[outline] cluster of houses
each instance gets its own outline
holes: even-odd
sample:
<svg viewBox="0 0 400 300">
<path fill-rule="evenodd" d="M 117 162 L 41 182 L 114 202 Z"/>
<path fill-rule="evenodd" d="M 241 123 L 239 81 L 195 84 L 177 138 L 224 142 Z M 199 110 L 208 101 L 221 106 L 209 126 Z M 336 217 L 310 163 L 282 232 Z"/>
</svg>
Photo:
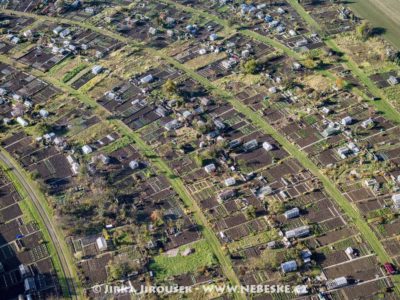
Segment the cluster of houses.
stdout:
<svg viewBox="0 0 400 300">
<path fill-rule="evenodd" d="M 46 43 L 35 34 L 40 30 L 33 28 L 22 37 L 36 44 L 19 61 L 45 72 L 72 55 L 93 59 L 90 71 L 81 77 L 83 84 L 70 85 L 77 90 L 97 74 L 107 73 L 87 94 L 107 111 L 107 117 L 96 115 L 76 99 L 66 104 L 55 87 L 4 63 L 0 63 L 0 114 L 7 131 L 1 145 L 8 152 L 47 189 L 46 193 L 59 200 L 53 205 L 60 211 L 72 201 L 62 201 L 73 194 L 74 203 L 86 212 L 88 199 L 95 199 L 100 226 L 90 218 L 73 219 L 80 228 L 71 228 L 67 241 L 74 254 L 86 288 L 112 280 L 109 265 L 124 263 L 127 255 L 140 266 L 139 271 L 131 270 L 120 278 L 137 284 L 144 281 L 158 283 L 157 269 L 150 266 L 151 257 L 194 243 L 204 238 L 168 179 L 152 165 L 151 154 L 141 153 L 131 139 L 109 125 L 108 120 L 120 120 L 151 148 L 184 185 L 189 196 L 201 209 L 215 235 L 230 255 L 234 270 L 242 284 L 267 284 L 270 278 L 286 279 L 293 285 L 296 296 L 318 294 L 320 298 L 363 296 L 365 292 L 359 281 L 372 290 L 392 286 L 391 279 L 384 275 L 370 246 L 315 175 L 308 170 L 275 139 L 258 128 L 251 119 L 180 70 L 164 61 L 158 61 L 125 79 L 102 66 L 98 59 L 112 59 L 106 55 L 123 45 L 110 38 L 76 26 L 54 24 L 45 30 Z M 383 246 L 396 256 L 397 241 L 385 241 L 398 227 L 397 212 L 400 207 L 399 128 L 351 92 L 335 86 L 319 92 L 307 80 L 315 71 L 272 47 L 241 33 L 226 36 L 218 22 L 205 20 L 201 25 L 190 12 L 156 1 L 142 1 L 98 20 L 96 24 L 121 35 L 171 52 L 174 59 L 184 65 L 200 57 L 211 59 L 210 63 L 190 68 L 205 80 L 219 84 L 278 132 L 302 151 L 336 183 L 339 191 L 367 218 L 373 220 L 367 224 L 384 240 Z M 244 20 L 253 33 L 265 35 L 299 51 L 318 48 L 331 54 L 318 35 L 310 31 L 300 17 L 285 0 L 278 3 L 215 1 L 210 5 L 194 0 L 186 3 L 234 21 Z M 352 12 L 327 1 L 322 1 L 321 7 L 304 4 L 307 11 L 317 18 L 338 16 L 338 21 L 328 25 L 331 32 L 343 32 L 353 27 Z M 171 277 L 171 282 L 196 284 L 200 281 L 225 278 L 218 266 L 207 266 L 211 275 L 188 272 Z M 244 62 L 250 59 L 265 61 L 257 71 L 257 83 L 240 82 L 235 78 Z M 27 296 L 38 289 L 38 278 L 21 272 Z M 267 250 L 276 255 L 277 266 L 263 267 L 259 259 Z M 79 1 L 73 9 L 77 16 L 93 15 L 97 12 Z M 398 84 L 396 74 L 388 74 L 376 80 L 392 86 Z M 49 128 L 39 134 L 30 130 L 46 123 Z M 23 38 L 16 32 L 9 32 L 6 42 L 13 43 L 12 38 Z M 341 65 L 332 70 L 339 77 L 346 73 Z M 172 81 L 175 91 L 166 94 L 164 86 Z M 138 60 L 149 61 L 146 53 L 137 52 Z M 391 212 L 394 219 L 376 218 L 383 213 Z M 66 9 L 61 14 L 72 17 L 72 10 Z M 367 168 L 371 161 L 379 172 Z M 181 51 L 172 48 L 183 42 Z M 142 231 L 146 231 L 146 240 L 140 239 Z M 193 255 L 192 249 L 182 255 Z M 228 10 L 215 10 L 216 5 Z M 323 85 L 330 86 L 329 77 Z"/>
</svg>

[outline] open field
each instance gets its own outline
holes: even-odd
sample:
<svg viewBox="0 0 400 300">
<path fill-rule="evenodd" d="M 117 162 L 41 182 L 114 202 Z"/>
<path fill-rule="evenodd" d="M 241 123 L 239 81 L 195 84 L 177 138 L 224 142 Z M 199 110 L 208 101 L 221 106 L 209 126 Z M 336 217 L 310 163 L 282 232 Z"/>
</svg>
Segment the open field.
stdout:
<svg viewBox="0 0 400 300">
<path fill-rule="evenodd" d="M 384 35 L 389 42 L 399 49 L 400 49 L 400 0 L 353 0 L 350 5 L 351 9 L 355 11 L 360 17 L 367 19 L 376 26 L 381 27 L 386 29 L 386 33 Z"/>
</svg>

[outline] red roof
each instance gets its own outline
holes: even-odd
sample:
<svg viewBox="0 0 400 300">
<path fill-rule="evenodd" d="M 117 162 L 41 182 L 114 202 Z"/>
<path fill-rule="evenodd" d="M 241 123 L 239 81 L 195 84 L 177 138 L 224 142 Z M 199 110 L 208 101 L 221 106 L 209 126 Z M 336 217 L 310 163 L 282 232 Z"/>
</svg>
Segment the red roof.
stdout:
<svg viewBox="0 0 400 300">
<path fill-rule="evenodd" d="M 394 274 L 395 272 L 395 270 L 392 264 L 390 263 L 385 263 L 384 265 L 386 272 L 390 274 Z"/>
</svg>

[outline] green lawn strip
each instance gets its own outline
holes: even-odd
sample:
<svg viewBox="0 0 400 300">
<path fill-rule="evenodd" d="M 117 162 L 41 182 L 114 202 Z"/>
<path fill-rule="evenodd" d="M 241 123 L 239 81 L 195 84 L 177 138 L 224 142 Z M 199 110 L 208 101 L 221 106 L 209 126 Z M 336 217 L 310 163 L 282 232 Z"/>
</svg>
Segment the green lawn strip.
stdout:
<svg viewBox="0 0 400 300">
<path fill-rule="evenodd" d="M 51 240 L 50 236 L 42 218 L 33 204 L 32 201 L 26 201 L 29 197 L 25 189 L 18 179 L 8 167 L 6 170 L 7 174 L 11 177 L 13 182 L 18 188 L 18 192 L 21 192 L 24 197 L 27 204 L 26 204 L 35 220 L 38 222 L 39 226 L 42 230 L 50 252 L 52 256 L 57 258 L 56 262 L 60 271 L 62 268 L 61 263 L 57 255 L 57 250 Z M 64 233 L 55 224 L 53 227 L 58 241 L 67 263 L 70 266 L 69 270 L 72 276 L 69 280 L 74 281 L 78 298 L 82 295 L 82 286 L 76 271 L 74 261 L 70 254 L 70 250 L 65 242 Z M 12 164 L 14 168 L 18 170 L 24 177 L 30 186 L 34 191 L 41 204 L 42 208 L 44 209 L 48 216 L 52 217 L 53 215 L 51 208 L 49 206 L 47 201 L 35 182 L 30 179 L 30 175 L 16 162 L 14 158 L 9 155 L 8 152 L 0 147 L 0 151 L 5 155 Z M 64 284 L 66 284 L 65 280 L 68 280 L 62 276 L 62 280 L 64 280 Z M 63 289 L 63 294 L 67 291 Z"/>
<path fill-rule="evenodd" d="M 79 73 L 87 67 L 87 65 L 85 64 L 80 64 L 73 69 L 69 71 L 63 76 L 62 81 L 64 83 L 66 83 L 72 79 Z"/>
<path fill-rule="evenodd" d="M 0 160 L 0 165 L 6 175 L 12 183 L 19 195 L 21 196 L 22 200 L 18 202 L 19 206 L 24 214 L 37 223 L 43 236 L 47 248 L 52 261 L 53 265 L 55 271 L 61 287 L 63 297 L 69 298 L 67 280 L 62 270 L 61 263 L 57 255 L 56 249 L 51 240 L 51 238 L 45 225 L 37 210 L 29 199 L 27 192 L 12 171 Z"/>
<path fill-rule="evenodd" d="M 166 278 L 166 277 L 179 275 L 187 273 L 198 273 L 199 269 L 203 267 L 208 267 L 214 265 L 217 261 L 207 241 L 208 240 L 201 240 L 190 244 L 179 247 L 179 253 L 175 256 L 171 257 L 164 253 L 157 256 L 153 257 L 150 263 L 150 269 L 155 272 L 156 278 L 161 280 Z M 192 249 L 195 251 L 193 253 L 187 256 L 182 256 L 181 253 L 187 249 Z"/>
</svg>

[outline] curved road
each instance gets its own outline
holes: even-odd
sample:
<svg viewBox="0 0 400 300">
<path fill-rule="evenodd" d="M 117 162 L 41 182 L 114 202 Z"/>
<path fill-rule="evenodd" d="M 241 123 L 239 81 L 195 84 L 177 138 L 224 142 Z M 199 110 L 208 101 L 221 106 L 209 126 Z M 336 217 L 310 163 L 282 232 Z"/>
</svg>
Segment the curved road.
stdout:
<svg viewBox="0 0 400 300">
<path fill-rule="evenodd" d="M 18 179 L 31 199 L 35 207 L 43 221 L 51 238 L 51 241 L 55 247 L 59 261 L 61 262 L 62 272 L 66 280 L 67 285 L 68 293 L 71 299 L 78 299 L 76 292 L 76 285 L 74 281 L 70 265 L 69 265 L 60 245 L 60 240 L 57 235 L 56 231 L 50 217 L 42 206 L 38 197 L 34 189 L 30 185 L 23 174 L 19 171 L 14 162 L 12 161 L 0 150 L 0 160 L 3 161 L 6 166 L 9 167 L 14 174 Z"/>
</svg>

